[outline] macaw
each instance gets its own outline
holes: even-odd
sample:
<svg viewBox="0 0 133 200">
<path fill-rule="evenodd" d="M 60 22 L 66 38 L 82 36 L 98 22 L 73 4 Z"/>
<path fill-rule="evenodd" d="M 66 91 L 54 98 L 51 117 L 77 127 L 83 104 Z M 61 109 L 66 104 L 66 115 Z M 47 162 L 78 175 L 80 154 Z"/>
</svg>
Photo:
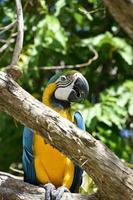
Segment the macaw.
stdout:
<svg viewBox="0 0 133 200">
<path fill-rule="evenodd" d="M 44 185 L 46 190 L 45 199 L 49 200 L 54 197 L 54 199 L 59 200 L 62 196 L 64 192 L 69 190 L 71 192 L 78 192 L 82 179 L 82 169 L 78 165 L 73 163 L 70 159 L 49 144 L 46 144 L 45 141 L 41 135 L 35 131 L 25 127 L 23 134 L 23 155 L 22 160 L 24 172 L 24 180 L 29 183 L 39 185 Z M 79 102 L 87 97 L 89 90 L 89 86 L 87 81 L 84 76 L 80 73 L 76 71 L 68 71 L 64 73 L 57 73 L 49 80 L 48 84 L 43 93 L 42 102 L 46 105 L 58 112 L 62 117 L 66 118 L 74 123 L 81 129 L 85 130 L 85 125 L 81 113 L 77 111 L 75 112 L 72 118 L 71 111 L 71 102 Z"/>
</svg>

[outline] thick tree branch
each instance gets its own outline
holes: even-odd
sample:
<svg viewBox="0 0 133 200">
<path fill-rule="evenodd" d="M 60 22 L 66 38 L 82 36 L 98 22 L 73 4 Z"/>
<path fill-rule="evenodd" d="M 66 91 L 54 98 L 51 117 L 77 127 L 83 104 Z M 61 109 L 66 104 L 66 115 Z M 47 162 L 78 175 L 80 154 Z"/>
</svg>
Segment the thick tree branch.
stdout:
<svg viewBox="0 0 133 200">
<path fill-rule="evenodd" d="M 19 57 L 20 54 L 22 49 L 23 43 L 24 29 L 23 14 L 21 2 L 21 0 L 15 0 L 16 4 L 17 18 L 17 24 L 18 30 L 16 42 L 13 54 L 12 60 L 10 66 L 7 67 L 6 70 L 9 75 L 11 75 L 12 78 L 16 79 L 20 77 L 21 75 L 21 70 L 17 65 L 17 64 Z"/>
<path fill-rule="evenodd" d="M 0 172 L 0 200 L 12 200 L 16 199 L 19 200 L 45 200 L 45 191 L 43 188 L 31 185 L 22 181 L 23 180 L 16 179 L 16 177 L 12 176 L 11 175 L 6 173 Z M 62 200 L 98 200 L 98 197 L 95 195 L 97 194 L 89 195 L 73 194 L 69 193 L 65 193 L 62 198 Z"/>
<path fill-rule="evenodd" d="M 8 113 L 23 124 L 41 133 L 45 140 L 64 153 L 69 157 L 80 165 L 93 179 L 98 187 L 100 195 L 102 199 L 115 200 L 133 200 L 133 171 L 127 167 L 105 146 L 99 141 L 95 139 L 88 133 L 84 132 L 76 127 L 76 126 L 67 120 L 59 116 L 59 114 L 49 108 L 38 101 L 24 90 L 14 81 L 10 78 L 5 73 L 1 72 L 0 75 L 0 109 Z"/>
<path fill-rule="evenodd" d="M 133 40 L 133 1 L 131 0 L 103 0 L 103 1 L 108 8 L 112 15 L 115 19 L 120 25 L 127 33 Z"/>
</svg>

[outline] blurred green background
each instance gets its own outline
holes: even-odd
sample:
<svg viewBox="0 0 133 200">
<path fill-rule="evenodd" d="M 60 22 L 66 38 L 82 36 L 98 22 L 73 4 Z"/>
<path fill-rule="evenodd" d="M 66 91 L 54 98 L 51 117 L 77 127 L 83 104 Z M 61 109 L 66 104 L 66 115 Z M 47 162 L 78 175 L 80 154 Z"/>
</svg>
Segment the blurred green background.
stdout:
<svg viewBox="0 0 133 200">
<path fill-rule="evenodd" d="M 133 42 L 128 36 L 120 27 L 111 16 L 100 0 L 37 0 L 22 1 L 24 15 L 25 31 L 24 44 L 19 63 L 23 70 L 23 74 L 18 83 L 25 89 L 41 101 L 42 92 L 48 80 L 54 73 L 54 71 L 45 70 L 45 66 L 52 66 L 64 64 L 66 65 L 71 64 L 73 65 L 86 62 L 93 57 L 93 52 L 89 49 L 92 48 L 98 53 L 98 58 L 88 66 L 79 70 L 85 76 L 89 83 L 90 87 L 90 92 L 87 100 L 81 104 L 77 104 L 73 105 L 73 110 L 77 109 L 81 111 L 85 120 L 87 130 L 96 138 L 102 141 L 124 161 L 129 163 L 133 161 L 131 158 L 133 150 L 133 87 Z M 22 139 L 22 134 L 23 126 L 4 113 L 0 113 L 0 170 L 9 171 L 11 165 L 21 169 Z M 4 31 L 0 28 L 0 67 L 2 68 L 6 66 L 10 63 L 13 51 L 17 31 L 14 27 L 12 30 Z M 0 0 L 0 27 L 4 27 L 14 21 L 16 17 L 15 8 L 15 1 L 5 0 Z"/>
</svg>

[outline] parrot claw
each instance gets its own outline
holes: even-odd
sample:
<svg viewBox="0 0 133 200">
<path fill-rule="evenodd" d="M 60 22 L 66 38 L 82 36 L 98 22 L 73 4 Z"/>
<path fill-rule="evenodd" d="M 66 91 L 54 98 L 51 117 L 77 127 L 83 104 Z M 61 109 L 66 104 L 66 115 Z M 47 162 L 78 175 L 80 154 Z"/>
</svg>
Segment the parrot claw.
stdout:
<svg viewBox="0 0 133 200">
<path fill-rule="evenodd" d="M 41 185 L 41 188 L 42 186 L 45 190 L 45 200 L 60 200 L 62 197 L 65 191 L 66 192 L 70 192 L 66 187 L 62 186 L 56 189 L 54 185 L 52 183 L 48 183 L 44 185 Z"/>
<path fill-rule="evenodd" d="M 63 186 L 62 186 L 58 188 L 54 191 L 53 192 L 52 196 L 54 200 L 60 200 L 62 197 L 65 191 L 66 192 L 71 192 L 68 190 L 69 189 Z"/>
<path fill-rule="evenodd" d="M 40 185 L 45 189 L 45 200 L 52 200 L 53 199 L 52 195 L 55 190 L 56 190 L 55 186 L 51 183 L 48 183 L 44 185 Z"/>
</svg>

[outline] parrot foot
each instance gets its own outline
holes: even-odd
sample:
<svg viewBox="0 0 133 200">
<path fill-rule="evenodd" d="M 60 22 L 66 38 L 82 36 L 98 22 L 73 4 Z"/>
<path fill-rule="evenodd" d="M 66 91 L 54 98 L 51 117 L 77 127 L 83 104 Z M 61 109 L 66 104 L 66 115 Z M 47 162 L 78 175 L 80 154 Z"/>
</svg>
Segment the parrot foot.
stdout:
<svg viewBox="0 0 133 200">
<path fill-rule="evenodd" d="M 52 195 L 55 190 L 56 190 L 55 186 L 51 183 L 48 183 L 44 185 L 40 185 L 45 189 L 45 200 L 52 200 L 53 199 L 52 196 L 54 195 Z"/>
<path fill-rule="evenodd" d="M 66 187 L 62 186 L 56 189 L 54 185 L 51 183 L 47 183 L 49 184 L 41 185 L 45 190 L 45 200 L 60 200 L 62 197 L 65 191 L 66 192 L 70 192 Z"/>
<path fill-rule="evenodd" d="M 51 195 L 53 195 L 53 199 L 56 200 L 60 200 L 62 197 L 65 191 L 66 192 L 71 192 L 68 190 L 69 189 L 63 186 L 62 186 L 58 188 L 54 191 L 53 190 L 53 194 Z"/>
</svg>

